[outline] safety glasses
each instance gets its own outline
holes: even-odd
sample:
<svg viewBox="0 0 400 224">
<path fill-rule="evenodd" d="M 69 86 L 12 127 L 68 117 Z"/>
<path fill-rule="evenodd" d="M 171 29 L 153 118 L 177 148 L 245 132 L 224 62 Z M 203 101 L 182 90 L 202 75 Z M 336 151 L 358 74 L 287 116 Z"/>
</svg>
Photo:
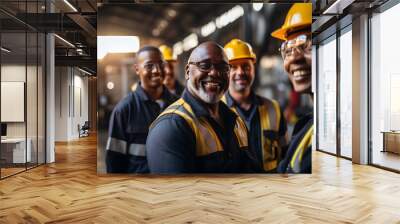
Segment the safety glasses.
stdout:
<svg viewBox="0 0 400 224">
<path fill-rule="evenodd" d="M 189 62 L 189 64 L 192 64 L 196 66 L 201 72 L 205 72 L 207 73 L 211 71 L 212 69 L 213 68 L 220 72 L 226 73 L 230 73 L 229 72 L 231 68 L 231 65 L 227 63 L 224 63 L 214 64 L 208 61 L 204 61 L 202 62 Z"/>
<path fill-rule="evenodd" d="M 283 59 L 293 56 L 295 50 L 299 51 L 299 53 L 310 53 L 312 48 L 312 41 L 310 36 L 303 34 L 302 34 L 293 39 L 284 42 L 279 49 L 280 52 Z"/>
</svg>

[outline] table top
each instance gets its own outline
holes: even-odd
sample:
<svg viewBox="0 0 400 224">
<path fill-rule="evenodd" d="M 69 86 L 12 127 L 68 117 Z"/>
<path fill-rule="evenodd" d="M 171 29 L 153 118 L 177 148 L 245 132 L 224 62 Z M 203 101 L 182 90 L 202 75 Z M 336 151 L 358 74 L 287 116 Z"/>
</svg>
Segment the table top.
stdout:
<svg viewBox="0 0 400 224">
<path fill-rule="evenodd" d="M 25 138 L 4 138 L 6 139 L 1 139 L 1 143 L 17 143 L 24 142 L 25 140 Z M 30 140 L 28 137 L 27 141 L 31 141 Z"/>
<path fill-rule="evenodd" d="M 398 130 L 391 130 L 389 131 L 381 131 L 381 133 L 397 134 L 400 134 L 400 131 Z"/>
</svg>

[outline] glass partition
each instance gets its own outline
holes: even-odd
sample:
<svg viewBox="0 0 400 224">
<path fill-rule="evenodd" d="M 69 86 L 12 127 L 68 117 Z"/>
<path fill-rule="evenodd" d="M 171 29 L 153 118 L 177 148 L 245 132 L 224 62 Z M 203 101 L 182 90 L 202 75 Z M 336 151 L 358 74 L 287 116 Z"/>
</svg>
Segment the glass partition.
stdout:
<svg viewBox="0 0 400 224">
<path fill-rule="evenodd" d="M 336 36 L 334 35 L 319 45 L 318 50 L 318 84 L 317 82 L 318 88 L 317 92 L 318 96 L 318 118 L 319 116 L 318 125 L 318 150 L 325 151 L 331 153 L 336 154 L 336 135 L 337 131 L 336 124 L 336 99 L 337 95 L 336 86 L 336 75 L 337 77 L 336 68 Z"/>
<path fill-rule="evenodd" d="M 0 153 L 0 178 L 4 178 L 11 175 L 21 172 L 45 162 L 45 60 L 46 56 L 45 47 L 46 42 L 44 34 L 34 28 L 15 18 L 12 13 L 7 14 L 2 11 L 0 13 L 0 40 L 1 52 L 0 63 L 1 71 L 0 79 L 1 83 L 0 88 L 1 92 L 0 105 L 1 136 Z M 7 10 L 14 10 L 19 16 L 23 16 L 25 12 L 32 13 L 37 13 L 42 10 L 44 1 L 32 1 L 27 3 L 27 1 L 7 2 L 1 1 L 0 8 Z"/>
<path fill-rule="evenodd" d="M 37 159 L 38 155 L 37 151 L 38 147 L 37 135 L 38 109 L 37 105 L 38 105 L 37 99 L 38 97 L 38 90 L 37 86 L 38 82 L 38 65 L 37 67 L 38 59 L 38 51 L 37 46 L 38 36 L 36 32 L 28 32 L 27 35 L 27 50 L 28 53 L 27 58 L 27 83 L 26 106 L 27 114 L 27 150 L 30 152 L 27 164 L 27 168 L 33 167 L 37 165 Z"/>
<path fill-rule="evenodd" d="M 45 47 L 46 43 L 45 34 L 41 33 L 38 33 L 38 59 L 37 70 L 38 74 L 37 75 L 37 103 L 38 101 L 37 110 L 37 132 L 38 130 L 37 137 L 37 161 L 39 165 L 44 164 L 46 160 L 45 141 L 45 99 L 46 87 L 45 80 L 46 82 L 45 76 L 46 54 Z"/>
<path fill-rule="evenodd" d="M 27 128 L 26 123 L 26 85 L 27 69 L 26 62 L 27 58 L 26 37 L 26 32 L 2 32 L 1 37 L 2 54 L 1 59 L 1 107 L 1 119 L 3 130 L 1 144 L 2 170 L 2 178 L 22 171 L 26 169 L 26 162 L 30 162 L 31 152 L 26 139 Z M 28 145 L 28 151 L 26 150 Z"/>
</svg>

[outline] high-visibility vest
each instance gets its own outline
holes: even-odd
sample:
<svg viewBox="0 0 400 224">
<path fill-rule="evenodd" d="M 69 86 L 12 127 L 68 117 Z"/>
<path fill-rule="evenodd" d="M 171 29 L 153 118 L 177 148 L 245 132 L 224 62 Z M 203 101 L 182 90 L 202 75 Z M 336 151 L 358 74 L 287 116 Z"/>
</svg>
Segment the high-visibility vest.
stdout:
<svg viewBox="0 0 400 224">
<path fill-rule="evenodd" d="M 172 104 L 162 112 L 153 124 L 159 119 L 163 116 L 169 114 L 176 114 L 183 118 L 189 125 L 193 132 L 195 136 L 196 142 L 196 156 L 203 156 L 208 155 L 215 152 L 223 151 L 223 146 L 216 133 L 209 122 L 204 118 L 200 118 L 196 117 L 190 105 L 183 100 L 185 99 L 181 98 L 179 100 Z M 246 126 L 240 118 L 236 118 L 236 123 L 234 128 L 234 132 L 238 142 L 240 149 L 247 149 L 248 143 L 248 139 Z"/>
<path fill-rule="evenodd" d="M 261 137 L 262 153 L 263 163 L 263 167 L 265 171 L 270 171 L 276 169 L 283 155 L 281 155 L 282 151 L 281 146 L 279 140 L 279 130 L 281 115 L 280 107 L 277 101 L 273 100 L 266 99 L 262 99 L 262 104 L 258 106 L 259 119 L 260 123 L 261 131 L 260 135 Z M 235 107 L 229 108 L 232 110 L 242 119 L 239 114 Z M 224 94 L 222 101 L 226 103 L 226 98 Z"/>
<path fill-rule="evenodd" d="M 306 151 L 307 148 L 311 147 L 312 143 L 313 128 L 313 124 L 307 131 L 301 140 L 296 148 L 292 157 L 290 161 L 290 163 L 288 167 L 291 171 L 295 173 L 299 173 L 301 170 L 301 163 L 303 156 Z"/>
</svg>

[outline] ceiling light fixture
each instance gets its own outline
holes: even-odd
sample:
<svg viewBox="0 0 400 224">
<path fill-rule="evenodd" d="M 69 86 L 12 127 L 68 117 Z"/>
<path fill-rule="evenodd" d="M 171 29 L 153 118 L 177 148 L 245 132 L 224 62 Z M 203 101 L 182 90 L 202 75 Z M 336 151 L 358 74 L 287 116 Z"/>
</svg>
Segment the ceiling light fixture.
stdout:
<svg viewBox="0 0 400 224">
<path fill-rule="evenodd" d="M 110 82 L 107 83 L 107 87 L 110 91 L 111 90 L 114 88 L 114 83 L 110 81 Z"/>
<path fill-rule="evenodd" d="M 65 39 L 60 36 L 56 34 L 53 35 L 65 43 L 73 48 L 75 48 L 75 45 Z"/>
<path fill-rule="evenodd" d="M 2 47 L 1 46 L 1 51 L 3 51 L 7 53 L 10 53 L 12 51 L 6 48 Z"/>
<path fill-rule="evenodd" d="M 209 35 L 215 31 L 216 30 L 216 26 L 214 22 L 215 21 L 212 21 L 202 27 L 201 29 L 201 33 L 203 37 L 205 37 Z"/>
<path fill-rule="evenodd" d="M 180 55 L 183 51 L 183 44 L 182 42 L 178 42 L 174 44 L 173 47 L 173 54 L 176 56 Z"/>
<path fill-rule="evenodd" d="M 157 27 L 157 29 L 153 29 L 152 32 L 153 35 L 155 36 L 159 36 L 160 35 L 160 31 Z"/>
<path fill-rule="evenodd" d="M 354 2 L 356 0 L 337 0 L 325 10 L 324 11 L 322 14 L 324 15 L 328 15 L 332 14 L 333 15 L 342 14 L 344 9 L 346 8 Z"/>
<path fill-rule="evenodd" d="M 253 3 L 252 6 L 255 11 L 260 11 L 263 7 L 263 3 Z"/>
<path fill-rule="evenodd" d="M 159 27 L 164 28 L 168 25 L 168 22 L 165 20 L 161 20 L 159 24 Z"/>
<path fill-rule="evenodd" d="M 64 0 L 64 1 L 73 11 L 78 12 L 78 11 L 68 0 Z"/>
<path fill-rule="evenodd" d="M 93 74 L 85 70 L 78 67 L 78 71 L 79 70 L 84 73 L 90 76 L 93 75 Z"/>
<path fill-rule="evenodd" d="M 186 51 L 187 51 L 197 46 L 198 44 L 198 35 L 197 37 L 196 33 L 193 33 L 189 35 L 183 40 L 183 50 Z"/>
<path fill-rule="evenodd" d="M 177 13 L 176 10 L 172 9 L 168 10 L 168 16 L 172 18 L 175 17 Z"/>
<path fill-rule="evenodd" d="M 244 10 L 242 6 L 238 5 L 237 5 L 225 13 L 223 14 L 215 20 L 216 25 L 219 29 L 233 22 L 239 18 L 244 15 Z"/>
</svg>

